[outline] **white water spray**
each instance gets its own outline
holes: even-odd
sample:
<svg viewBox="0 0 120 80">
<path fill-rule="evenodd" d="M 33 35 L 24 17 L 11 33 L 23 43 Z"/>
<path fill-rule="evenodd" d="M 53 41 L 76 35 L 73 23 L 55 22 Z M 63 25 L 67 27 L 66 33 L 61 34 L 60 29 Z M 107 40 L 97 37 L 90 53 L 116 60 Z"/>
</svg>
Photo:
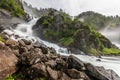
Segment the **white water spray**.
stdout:
<svg viewBox="0 0 120 80">
<path fill-rule="evenodd" d="M 120 28 L 120 27 L 117 27 L 113 29 L 109 29 L 107 26 L 105 29 L 99 31 L 104 35 L 114 44 L 120 48 L 120 30 L 119 32 Z"/>
<path fill-rule="evenodd" d="M 37 19 L 34 19 L 29 22 L 27 23 L 22 23 L 17 26 L 16 29 L 9 30 L 5 30 L 5 32 L 8 32 L 10 34 L 15 34 L 12 36 L 10 37 L 16 40 L 14 36 L 15 35 L 19 35 L 21 38 L 18 38 L 17 40 L 22 38 L 30 40 L 33 39 L 35 40 L 33 41 L 37 41 L 37 40 L 42 43 L 48 46 L 48 47 L 52 47 L 55 48 L 56 52 L 61 54 L 62 55 L 68 55 L 66 56 L 72 55 L 70 54 L 66 54 L 68 53 L 66 48 L 59 47 L 58 45 L 51 43 L 48 42 L 40 39 L 40 38 L 33 36 L 32 30 L 32 26 L 36 23 Z M 80 59 L 81 60 L 85 62 L 91 63 L 96 66 L 102 66 L 107 69 L 111 69 L 114 70 L 120 77 L 120 57 L 114 58 L 116 57 L 102 57 L 101 61 L 96 61 L 96 59 L 99 59 L 94 56 L 80 55 L 78 55 L 72 54 L 73 55 Z"/>
</svg>

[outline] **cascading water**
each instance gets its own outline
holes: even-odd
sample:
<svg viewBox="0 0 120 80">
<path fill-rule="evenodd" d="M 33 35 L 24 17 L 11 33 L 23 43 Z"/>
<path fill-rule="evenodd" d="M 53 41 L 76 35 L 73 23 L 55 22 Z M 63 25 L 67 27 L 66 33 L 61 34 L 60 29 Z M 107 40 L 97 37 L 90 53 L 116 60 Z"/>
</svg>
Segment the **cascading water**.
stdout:
<svg viewBox="0 0 120 80">
<path fill-rule="evenodd" d="M 34 19 L 27 23 L 22 23 L 17 26 L 16 29 L 7 30 L 3 31 L 11 35 L 12 35 L 11 38 L 17 40 L 23 38 L 29 40 L 33 40 L 34 42 L 39 41 L 39 42 L 44 44 L 48 46 L 48 47 L 52 47 L 55 48 L 56 52 L 62 55 L 72 55 L 70 54 L 66 54 L 68 53 L 66 48 L 59 47 L 58 45 L 51 43 L 50 43 L 46 41 L 42 40 L 39 38 L 35 36 L 33 36 L 32 30 L 32 26 L 35 24 L 38 19 L 34 18 Z M 98 58 L 94 56 L 80 55 L 71 54 L 73 55 L 80 59 L 81 60 L 85 62 L 91 63 L 96 66 L 102 66 L 107 69 L 110 69 L 114 70 L 120 77 L 120 59 L 118 56 L 117 58 L 113 57 L 102 57 L 100 60 L 102 61 L 95 61 L 100 58 Z M 15 36 L 16 35 L 20 36 L 21 37 L 16 39 Z"/>
<path fill-rule="evenodd" d="M 44 44 L 48 46 L 48 47 L 52 47 L 55 48 L 56 52 L 61 54 L 62 55 L 68 55 L 66 56 L 71 55 L 66 53 L 68 53 L 66 48 L 59 47 L 58 45 L 51 43 L 50 43 L 46 41 L 42 40 L 39 38 L 35 36 L 33 36 L 32 30 L 32 26 L 35 24 L 38 19 L 37 18 L 33 18 L 30 22 L 26 23 L 22 23 L 17 26 L 16 29 L 7 30 L 3 31 L 13 36 L 10 37 L 15 40 L 18 40 L 22 38 L 29 40 L 32 40 L 34 42 L 39 41 L 39 42 Z M 103 56 L 100 60 L 102 61 L 95 61 L 100 58 L 98 58 L 94 56 L 80 55 L 71 54 L 73 55 L 80 59 L 81 60 L 85 62 L 87 62 L 91 63 L 96 66 L 102 66 L 107 69 L 111 69 L 114 70 L 120 77 L 120 57 L 114 58 L 116 57 L 105 57 Z M 80 2 L 77 0 L 71 0 L 75 3 L 77 4 Z M 70 8 L 73 8 L 74 11 L 73 5 L 74 6 L 72 3 L 73 2 L 69 3 L 70 4 L 72 5 L 69 5 L 73 7 Z M 104 35 L 109 34 L 105 32 L 106 33 L 102 32 Z M 63 1 L 65 3 L 69 2 L 68 1 L 68 0 L 65 2 L 62 0 L 61 2 Z M 55 2 L 54 1 L 56 0 L 52 1 L 55 3 L 52 4 L 54 4 L 58 1 Z M 76 5 L 76 7 L 80 8 L 79 7 L 79 6 Z M 114 38 L 112 39 L 115 39 L 115 34 L 114 36 L 113 34 Z M 17 38 L 15 37 L 17 34 Z M 44 1 L 48 2 L 45 0 L 44 0 Z M 69 10 L 73 11 L 71 9 Z M 67 8 L 69 8 L 68 6 Z M 74 14 L 73 12 L 72 14 Z M 109 36 L 108 37 L 109 39 Z"/>
</svg>

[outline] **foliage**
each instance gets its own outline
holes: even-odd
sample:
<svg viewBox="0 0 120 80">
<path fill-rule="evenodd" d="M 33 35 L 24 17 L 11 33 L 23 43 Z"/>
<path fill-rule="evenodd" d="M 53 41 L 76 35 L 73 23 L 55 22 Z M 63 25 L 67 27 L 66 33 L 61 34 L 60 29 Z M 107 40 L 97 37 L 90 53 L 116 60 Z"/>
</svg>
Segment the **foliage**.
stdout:
<svg viewBox="0 0 120 80">
<path fill-rule="evenodd" d="M 79 18 L 72 19 L 69 15 L 63 12 L 59 12 L 55 11 L 56 12 L 52 11 L 54 12 L 49 12 L 51 13 L 42 17 L 41 18 L 38 22 L 37 26 L 41 25 L 40 26 L 40 28 L 41 30 L 39 31 L 43 31 L 43 35 L 42 36 L 44 39 L 52 41 L 56 43 L 61 43 L 60 45 L 67 47 L 75 47 L 76 49 L 80 49 L 82 51 L 87 53 L 98 54 L 102 54 L 103 52 L 103 48 L 113 48 L 113 46 L 110 41 L 106 38 L 100 33 L 96 31 L 93 27 L 93 26 L 90 25 L 85 22 L 81 22 L 79 19 Z"/>
<path fill-rule="evenodd" d="M 50 26 L 53 20 L 53 16 L 48 16 L 47 19 L 44 19 L 43 24 L 44 25 Z"/>
<path fill-rule="evenodd" d="M 5 41 L 1 35 L 0 37 L 0 41 L 4 42 Z"/>
<path fill-rule="evenodd" d="M 105 28 L 106 26 L 110 26 L 110 28 L 116 27 L 120 25 L 120 17 L 116 15 L 117 16 L 112 17 L 114 16 L 109 16 L 107 17 L 101 14 L 91 11 L 86 11 L 88 12 L 84 12 L 77 16 L 77 18 L 78 18 L 82 21 L 93 27 L 93 28 L 98 30 L 102 28 Z"/>
<path fill-rule="evenodd" d="M 9 78 L 8 76 L 6 80 L 15 80 L 20 79 L 24 79 L 26 77 L 22 74 L 12 74 L 14 75 L 10 75 Z"/>
<path fill-rule="evenodd" d="M 106 55 L 111 54 L 115 54 L 113 55 L 117 54 L 120 54 L 120 49 L 112 48 L 104 48 L 103 50 L 104 54 L 108 54 Z"/>
<path fill-rule="evenodd" d="M 13 15 L 19 17 L 24 16 L 26 14 L 22 8 L 22 4 L 18 1 L 14 0 L 1 0 L 0 3 L 0 8 L 6 9 L 7 10 L 11 12 L 12 14 Z"/>
<path fill-rule="evenodd" d="M 46 78 L 40 78 L 40 80 L 46 80 Z"/>
<path fill-rule="evenodd" d="M 97 54 L 98 52 L 96 49 L 92 48 L 87 51 L 93 54 Z"/>
<path fill-rule="evenodd" d="M 69 46 L 70 44 L 74 43 L 74 38 L 70 37 L 68 37 L 60 39 L 60 42 L 64 44 L 65 46 Z"/>
</svg>

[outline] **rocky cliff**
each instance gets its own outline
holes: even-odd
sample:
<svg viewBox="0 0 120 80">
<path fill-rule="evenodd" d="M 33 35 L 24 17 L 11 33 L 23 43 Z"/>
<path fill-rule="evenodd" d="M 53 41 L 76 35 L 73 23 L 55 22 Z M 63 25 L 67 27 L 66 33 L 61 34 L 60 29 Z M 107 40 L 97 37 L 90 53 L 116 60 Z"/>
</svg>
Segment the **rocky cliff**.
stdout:
<svg viewBox="0 0 120 80">
<path fill-rule="evenodd" d="M 119 54 L 120 50 L 115 47 L 107 38 L 98 32 L 93 29 L 93 27 L 84 23 L 80 21 L 76 18 L 72 20 L 72 18 L 67 14 L 61 11 L 56 11 L 52 10 L 48 12 L 50 13 L 49 14 L 42 16 L 33 27 L 34 34 L 40 37 L 41 39 L 49 41 L 68 48 L 68 51 L 71 51 L 73 53 L 80 54 L 80 51 L 82 51 L 87 54 L 91 53 L 95 55 L 103 55 L 107 53 L 108 54 Z M 116 51 L 112 51 L 113 49 Z M 112 50 L 110 51 L 112 52 L 108 51 L 108 50 Z"/>
</svg>

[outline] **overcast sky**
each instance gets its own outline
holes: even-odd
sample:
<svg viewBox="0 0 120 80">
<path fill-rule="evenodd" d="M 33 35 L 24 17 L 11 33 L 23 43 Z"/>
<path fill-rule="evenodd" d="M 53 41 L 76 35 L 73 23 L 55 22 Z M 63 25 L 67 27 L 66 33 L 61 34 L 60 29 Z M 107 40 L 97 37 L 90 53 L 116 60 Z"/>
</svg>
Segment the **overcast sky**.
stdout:
<svg viewBox="0 0 120 80">
<path fill-rule="evenodd" d="M 30 5 L 31 3 L 33 7 L 37 7 L 38 8 L 43 7 L 41 8 L 46 8 L 50 7 L 58 9 L 62 8 L 62 9 L 71 15 L 74 16 L 82 12 L 87 11 L 93 11 L 101 13 L 105 15 L 120 15 L 120 0 L 22 0 L 28 2 Z"/>
</svg>

